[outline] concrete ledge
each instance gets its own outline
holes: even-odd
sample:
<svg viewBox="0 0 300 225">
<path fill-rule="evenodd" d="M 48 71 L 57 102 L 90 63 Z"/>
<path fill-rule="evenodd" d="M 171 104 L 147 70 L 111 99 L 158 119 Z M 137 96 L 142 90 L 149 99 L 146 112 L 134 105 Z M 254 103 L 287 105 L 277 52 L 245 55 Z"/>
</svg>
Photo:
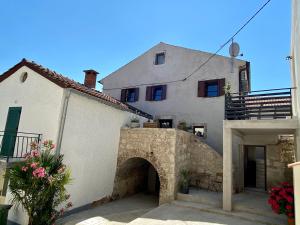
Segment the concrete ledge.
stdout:
<svg viewBox="0 0 300 225">
<path fill-rule="evenodd" d="M 195 191 L 191 190 L 190 194 L 187 194 L 177 193 L 177 200 L 183 201 L 186 202 L 191 202 L 204 204 L 216 207 L 221 208 L 222 204 L 222 193 L 217 193 L 203 190 L 200 192 Z"/>
<path fill-rule="evenodd" d="M 300 166 L 300 162 L 296 162 L 291 164 L 290 165 L 289 163 L 288 168 L 292 168 L 298 166 Z"/>
<path fill-rule="evenodd" d="M 275 119 L 271 120 L 223 120 L 223 128 L 240 129 L 289 129 L 294 130 L 298 129 L 298 120 L 294 119 Z"/>
</svg>

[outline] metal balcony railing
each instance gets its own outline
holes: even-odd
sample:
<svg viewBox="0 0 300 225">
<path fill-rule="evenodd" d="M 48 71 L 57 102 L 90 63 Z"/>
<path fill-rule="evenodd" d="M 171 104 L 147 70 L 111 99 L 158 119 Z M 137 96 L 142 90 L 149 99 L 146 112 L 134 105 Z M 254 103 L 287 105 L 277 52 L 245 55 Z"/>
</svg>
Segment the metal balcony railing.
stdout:
<svg viewBox="0 0 300 225">
<path fill-rule="evenodd" d="M 227 94 L 225 97 L 225 120 L 236 120 L 269 119 L 285 119 L 293 117 L 292 106 L 292 88 L 283 88 L 281 89 L 275 89 L 256 91 L 251 92 L 242 94 L 240 93 Z"/>
<path fill-rule="evenodd" d="M 24 158 L 25 153 L 30 153 L 31 149 L 31 143 L 33 142 L 40 143 L 42 138 L 42 134 L 33 133 L 17 132 L 0 131 L 0 157 L 9 159 L 10 158 Z"/>
</svg>

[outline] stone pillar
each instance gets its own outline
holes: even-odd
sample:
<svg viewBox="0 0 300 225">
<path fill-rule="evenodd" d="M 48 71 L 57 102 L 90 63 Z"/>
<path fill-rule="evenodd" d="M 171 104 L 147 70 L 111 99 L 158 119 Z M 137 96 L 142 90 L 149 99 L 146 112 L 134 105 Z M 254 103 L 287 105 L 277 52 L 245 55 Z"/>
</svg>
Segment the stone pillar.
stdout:
<svg viewBox="0 0 300 225">
<path fill-rule="evenodd" d="M 228 211 L 232 211 L 232 129 L 228 128 L 223 128 L 223 210 Z"/>
<path fill-rule="evenodd" d="M 293 168 L 294 183 L 294 187 L 295 207 L 295 220 L 297 225 L 299 225 L 300 223 L 300 161 L 289 165 L 288 167 L 291 168 Z"/>
<path fill-rule="evenodd" d="M 295 145 L 296 161 L 300 161 L 300 127 L 295 133 L 294 137 L 295 139 Z"/>
</svg>

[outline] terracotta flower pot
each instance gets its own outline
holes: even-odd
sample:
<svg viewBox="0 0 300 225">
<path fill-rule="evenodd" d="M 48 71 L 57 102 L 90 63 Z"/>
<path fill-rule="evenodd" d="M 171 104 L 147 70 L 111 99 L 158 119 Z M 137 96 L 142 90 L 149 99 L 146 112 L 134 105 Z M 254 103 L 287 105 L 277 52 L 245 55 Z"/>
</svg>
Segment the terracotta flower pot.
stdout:
<svg viewBox="0 0 300 225">
<path fill-rule="evenodd" d="M 289 218 L 288 216 L 288 225 L 295 225 L 295 218 Z"/>
</svg>

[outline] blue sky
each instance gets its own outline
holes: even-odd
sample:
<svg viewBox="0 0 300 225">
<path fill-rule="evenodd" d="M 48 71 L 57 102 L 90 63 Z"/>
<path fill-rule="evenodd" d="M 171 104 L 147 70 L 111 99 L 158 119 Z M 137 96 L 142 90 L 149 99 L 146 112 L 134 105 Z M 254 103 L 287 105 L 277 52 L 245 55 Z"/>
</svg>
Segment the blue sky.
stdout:
<svg viewBox="0 0 300 225">
<path fill-rule="evenodd" d="M 171 44 L 211 52 L 215 51 L 267 0 L 211 0 L 207 1 L 201 0 L 111 0 L 107 1 L 93 0 L 31 0 L 27 1 L 13 0 L 2 0 L 0 6 L 0 73 L 4 72 L 25 57 L 81 82 L 83 81 L 83 70 L 92 68 L 100 72 L 99 79 L 109 74 L 161 41 Z M 246 28 L 235 40 L 239 43 L 244 54 L 242 58 L 251 62 L 252 78 L 252 90 L 271 88 L 290 87 L 289 62 L 284 59 L 290 54 L 290 35 L 291 5 L 290 0 L 273 0 Z M 229 55 L 227 46 L 220 54 Z"/>
</svg>

